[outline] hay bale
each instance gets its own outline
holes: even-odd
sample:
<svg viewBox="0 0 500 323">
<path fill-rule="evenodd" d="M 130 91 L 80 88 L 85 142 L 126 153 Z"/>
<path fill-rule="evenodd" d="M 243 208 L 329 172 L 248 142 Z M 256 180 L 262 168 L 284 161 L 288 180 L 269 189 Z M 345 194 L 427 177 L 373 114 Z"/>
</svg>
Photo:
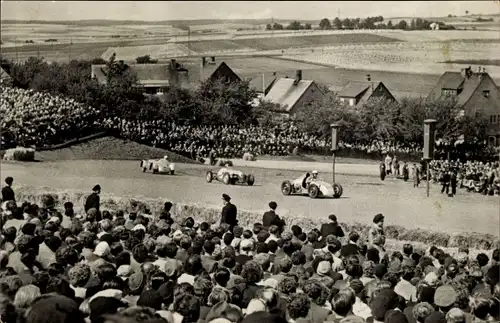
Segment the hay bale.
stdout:
<svg viewBox="0 0 500 323">
<path fill-rule="evenodd" d="M 245 152 L 243 155 L 243 160 L 248 161 L 255 161 L 256 159 L 254 155 L 248 152 Z"/>
<path fill-rule="evenodd" d="M 12 161 L 24 161 L 22 162 L 30 161 L 34 161 L 35 159 L 35 149 L 31 148 L 17 147 L 10 149 L 6 150 L 4 156 L 3 155 L 3 160 Z"/>
</svg>

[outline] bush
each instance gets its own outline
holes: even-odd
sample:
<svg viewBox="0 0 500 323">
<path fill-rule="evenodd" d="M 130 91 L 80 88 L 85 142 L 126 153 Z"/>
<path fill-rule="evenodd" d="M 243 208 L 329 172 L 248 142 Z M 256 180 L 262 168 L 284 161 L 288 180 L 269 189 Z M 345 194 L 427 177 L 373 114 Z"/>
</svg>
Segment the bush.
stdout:
<svg viewBox="0 0 500 323">
<path fill-rule="evenodd" d="M 35 149 L 31 148 L 17 147 L 16 148 L 8 149 L 5 153 L 3 158 L 4 160 L 23 161 L 34 161 L 35 159 Z"/>
</svg>

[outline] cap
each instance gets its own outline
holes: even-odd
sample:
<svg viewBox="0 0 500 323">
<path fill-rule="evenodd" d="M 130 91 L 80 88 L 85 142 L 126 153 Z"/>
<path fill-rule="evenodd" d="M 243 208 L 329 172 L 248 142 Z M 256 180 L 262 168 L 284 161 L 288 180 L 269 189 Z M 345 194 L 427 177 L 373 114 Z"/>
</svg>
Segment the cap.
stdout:
<svg viewBox="0 0 500 323">
<path fill-rule="evenodd" d="M 272 200 L 269 204 L 269 207 L 274 210 L 275 209 L 277 208 L 277 203 L 273 201 Z"/>
<path fill-rule="evenodd" d="M 94 186 L 92 190 L 95 191 L 100 191 L 101 189 L 100 185 L 98 184 Z"/>
<path fill-rule="evenodd" d="M 231 200 L 230 196 L 226 194 L 222 194 L 222 199 L 225 201 L 229 202 Z"/>
<path fill-rule="evenodd" d="M 327 217 L 332 221 L 337 222 L 337 219 L 336 215 L 332 214 Z"/>
<path fill-rule="evenodd" d="M 434 304 L 440 307 L 448 307 L 452 306 L 455 302 L 457 298 L 457 293 L 453 287 L 449 285 L 444 285 L 437 288 L 434 297 Z"/>
<path fill-rule="evenodd" d="M 384 219 L 384 218 L 383 214 L 379 213 L 380 214 L 376 214 L 374 217 L 373 222 L 376 223 Z"/>
</svg>

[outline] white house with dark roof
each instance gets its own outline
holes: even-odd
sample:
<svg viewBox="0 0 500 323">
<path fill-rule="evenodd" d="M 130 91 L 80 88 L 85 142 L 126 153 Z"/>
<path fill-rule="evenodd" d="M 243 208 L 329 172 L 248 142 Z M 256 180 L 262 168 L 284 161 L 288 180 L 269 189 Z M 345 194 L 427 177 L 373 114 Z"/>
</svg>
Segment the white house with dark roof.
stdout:
<svg viewBox="0 0 500 323">
<path fill-rule="evenodd" d="M 352 81 L 348 82 L 346 86 L 342 90 L 337 93 L 337 95 L 340 101 L 350 106 L 361 106 L 365 103 L 372 99 L 378 98 L 387 100 L 392 101 L 397 101 L 392 94 L 382 82 L 372 82 L 368 76 L 368 81 Z"/>
<path fill-rule="evenodd" d="M 315 82 L 311 80 L 302 80 L 302 70 L 296 70 L 296 78 L 288 78 L 286 77 L 277 79 L 273 84 L 269 92 L 265 95 L 264 100 L 278 105 L 282 108 L 276 112 L 290 114 L 294 114 L 297 110 L 313 100 L 324 95 L 323 93 Z"/>
</svg>

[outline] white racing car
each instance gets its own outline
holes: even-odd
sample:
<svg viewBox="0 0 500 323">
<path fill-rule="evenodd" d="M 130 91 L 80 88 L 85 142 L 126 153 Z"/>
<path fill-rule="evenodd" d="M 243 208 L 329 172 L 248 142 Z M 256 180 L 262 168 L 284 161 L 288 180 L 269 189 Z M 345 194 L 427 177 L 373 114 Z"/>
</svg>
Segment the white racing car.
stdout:
<svg viewBox="0 0 500 323">
<path fill-rule="evenodd" d="M 232 184 L 232 185 L 237 184 L 248 184 L 246 185 L 251 186 L 254 184 L 255 180 L 254 176 L 250 174 L 246 174 L 241 171 L 231 168 L 227 166 L 222 168 L 215 174 L 211 171 L 206 172 L 206 180 L 209 184 L 214 180 L 220 181 L 227 185 Z"/>
<path fill-rule="evenodd" d="M 313 178 L 310 178 L 311 174 L 307 173 L 292 181 L 286 180 L 281 185 L 281 190 L 284 195 L 298 194 L 303 195 L 307 195 L 312 198 L 323 197 L 330 197 L 339 198 L 342 196 L 343 190 L 342 186 L 339 184 L 333 184 Z"/>
<path fill-rule="evenodd" d="M 145 172 L 149 170 L 154 174 L 167 174 L 174 175 L 175 171 L 175 164 L 168 161 L 168 156 L 166 156 L 162 159 L 158 159 L 142 160 L 140 166 L 141 167 L 143 172 Z"/>
</svg>

